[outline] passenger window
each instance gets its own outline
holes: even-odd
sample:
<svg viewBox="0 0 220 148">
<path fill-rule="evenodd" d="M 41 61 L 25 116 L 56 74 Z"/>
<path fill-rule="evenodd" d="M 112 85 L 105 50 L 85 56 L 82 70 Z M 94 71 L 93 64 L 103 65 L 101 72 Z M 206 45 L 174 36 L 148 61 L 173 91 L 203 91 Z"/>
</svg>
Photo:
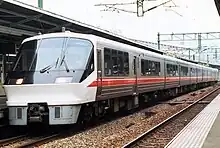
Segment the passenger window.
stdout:
<svg viewBox="0 0 220 148">
<path fill-rule="evenodd" d="M 129 58 L 128 53 L 124 52 L 124 71 L 125 75 L 128 75 L 129 73 Z"/>
<path fill-rule="evenodd" d="M 188 76 L 188 67 L 182 66 L 181 67 L 181 76 Z"/>
<path fill-rule="evenodd" d="M 145 60 L 141 59 L 141 74 L 144 75 L 145 75 Z"/>
<path fill-rule="evenodd" d="M 128 75 L 129 73 L 129 57 L 127 52 L 118 51 L 118 50 L 109 49 L 105 48 L 104 51 L 104 64 L 105 72 L 105 76 L 121 76 Z"/>
<path fill-rule="evenodd" d="M 104 52 L 104 68 L 105 70 L 104 71 L 106 76 L 112 75 L 112 65 L 111 67 L 112 63 L 111 58 L 111 54 L 109 49 L 105 49 Z"/>
<path fill-rule="evenodd" d="M 112 65 L 113 63 L 112 67 L 113 65 L 112 69 L 113 67 L 113 71 L 112 75 L 118 75 L 118 60 L 117 55 L 114 54 L 114 52 L 111 53 L 113 53 L 112 56 Z"/>
<path fill-rule="evenodd" d="M 170 64 L 166 64 L 167 72 L 167 76 L 178 76 L 179 74 L 178 66 L 176 65 Z"/>
<path fill-rule="evenodd" d="M 134 75 L 136 75 L 136 58 L 134 58 L 133 61 L 133 67 Z"/>
<path fill-rule="evenodd" d="M 124 65 L 123 56 L 123 52 L 119 51 L 118 51 L 118 74 L 120 75 L 124 75 Z"/>
<path fill-rule="evenodd" d="M 160 62 L 151 61 L 142 59 L 141 62 L 141 73 L 142 75 L 155 76 L 159 76 L 160 74 Z"/>
</svg>

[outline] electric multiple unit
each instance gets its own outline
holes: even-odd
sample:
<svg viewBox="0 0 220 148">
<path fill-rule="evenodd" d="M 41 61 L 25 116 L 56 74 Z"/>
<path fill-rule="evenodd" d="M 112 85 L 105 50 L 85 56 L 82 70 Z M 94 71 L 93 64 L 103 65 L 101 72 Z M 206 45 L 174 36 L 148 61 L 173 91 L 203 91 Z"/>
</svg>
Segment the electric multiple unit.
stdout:
<svg viewBox="0 0 220 148">
<path fill-rule="evenodd" d="M 131 109 L 139 105 L 142 99 L 141 94 L 162 90 L 175 90 L 187 86 L 215 82 L 217 81 L 217 69 L 212 68 L 188 62 L 121 43 L 92 35 L 67 32 L 60 32 L 40 35 L 28 38 L 23 41 L 16 58 L 13 69 L 8 75 L 5 82 L 4 87 L 8 99 L 7 104 L 9 111 L 9 121 L 10 125 L 25 125 L 35 122 L 42 122 L 50 125 L 65 124 L 75 124 L 79 119 L 88 120 L 94 116 L 102 116 L 109 110 L 116 112 L 123 108 Z"/>
</svg>

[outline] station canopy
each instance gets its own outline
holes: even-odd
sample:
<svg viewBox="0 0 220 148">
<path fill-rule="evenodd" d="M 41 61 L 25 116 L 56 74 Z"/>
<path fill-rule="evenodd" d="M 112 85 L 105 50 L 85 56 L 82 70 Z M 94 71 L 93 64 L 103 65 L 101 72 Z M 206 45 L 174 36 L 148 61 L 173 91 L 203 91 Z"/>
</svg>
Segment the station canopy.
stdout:
<svg viewBox="0 0 220 148">
<path fill-rule="evenodd" d="M 5 42 L 10 42 L 19 44 L 22 40 L 28 37 L 33 36 L 39 33 L 39 32 L 44 33 L 48 33 L 61 31 L 63 27 L 70 31 L 80 33 L 92 34 L 109 39 L 117 41 L 134 46 L 142 48 L 162 54 L 163 52 L 140 43 L 138 43 L 130 39 L 117 35 L 105 30 L 86 24 L 80 22 L 60 15 L 29 5 L 15 0 L 0 0 L 0 43 Z"/>
</svg>

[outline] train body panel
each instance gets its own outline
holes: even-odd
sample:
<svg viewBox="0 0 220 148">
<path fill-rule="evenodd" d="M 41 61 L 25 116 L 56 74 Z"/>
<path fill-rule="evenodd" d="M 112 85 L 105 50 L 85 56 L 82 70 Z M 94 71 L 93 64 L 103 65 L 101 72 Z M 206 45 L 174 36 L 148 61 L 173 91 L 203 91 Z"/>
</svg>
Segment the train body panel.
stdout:
<svg viewBox="0 0 220 148">
<path fill-rule="evenodd" d="M 31 85 L 11 86 L 5 86 L 6 93 L 7 97 L 7 106 L 16 106 L 14 105 L 21 106 L 27 106 L 28 103 L 34 102 L 38 103 L 39 102 L 46 102 L 51 105 L 55 105 L 57 104 L 64 105 L 75 104 L 79 104 L 88 102 L 95 101 L 96 88 L 94 87 L 89 87 L 89 88 L 85 85 L 79 83 L 77 84 L 73 84 L 75 83 L 70 84 L 65 84 L 45 85 Z M 78 91 L 81 90 L 85 90 L 86 88 L 86 91 Z"/>
<path fill-rule="evenodd" d="M 72 33 L 70 32 L 63 32 L 61 33 L 54 33 L 41 35 L 29 38 L 23 41 L 21 48 L 17 57 L 13 71 L 7 77 L 4 86 L 8 100 L 7 104 L 9 108 L 9 119 L 11 125 L 26 125 L 30 122 L 41 122 L 46 121 L 49 125 L 64 124 L 71 124 L 76 123 L 83 110 L 83 116 L 88 118 L 92 115 L 98 115 L 105 112 L 105 108 L 112 106 L 114 111 L 118 111 L 120 107 L 127 105 L 129 109 L 134 105 L 138 105 L 138 95 L 161 90 L 177 89 L 194 84 L 213 82 L 217 81 L 217 70 L 212 68 L 188 62 L 175 58 L 145 50 L 132 46 L 124 44 L 92 35 Z M 133 99 L 127 99 L 127 103 L 115 98 L 120 98 L 126 96 L 133 96 Z"/>
<path fill-rule="evenodd" d="M 87 87 L 92 76 L 96 75 L 95 71 L 92 75 L 86 79 L 83 83 L 70 83 L 58 84 L 54 84 L 22 85 L 4 85 L 6 91 L 7 99 L 7 105 L 9 109 L 9 125 L 27 125 L 29 118 L 29 122 L 36 122 L 47 121 L 50 125 L 63 124 L 71 124 L 77 122 L 79 111 L 80 113 L 81 104 L 93 101 L 95 101 L 95 99 L 97 88 L 95 87 Z M 41 108 L 43 107 L 42 111 L 32 113 L 38 115 L 34 116 L 36 115 L 31 116 L 30 108 L 35 108 Z M 48 120 L 43 118 L 43 113 L 49 113 Z M 84 90 L 86 91 L 79 91 Z"/>
</svg>

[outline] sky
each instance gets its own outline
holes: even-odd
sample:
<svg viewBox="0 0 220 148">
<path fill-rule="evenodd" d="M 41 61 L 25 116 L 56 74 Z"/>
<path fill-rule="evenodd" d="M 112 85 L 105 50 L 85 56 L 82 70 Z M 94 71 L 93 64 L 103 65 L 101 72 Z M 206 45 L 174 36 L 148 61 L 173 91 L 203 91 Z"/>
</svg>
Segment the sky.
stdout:
<svg viewBox="0 0 220 148">
<path fill-rule="evenodd" d="M 171 9 L 167 6 L 173 6 L 175 5 L 171 2 L 163 6 L 157 8 L 144 14 L 144 17 L 137 17 L 137 14 L 133 13 L 120 12 L 104 11 L 99 11 L 105 9 L 105 7 L 101 7 L 95 6 L 95 4 L 104 3 L 124 3 L 133 2 L 136 0 L 69 0 L 44 0 L 44 9 L 73 19 L 105 29 L 130 38 L 138 39 L 148 41 L 157 42 L 157 33 L 159 32 L 163 34 L 166 33 L 176 33 L 199 32 L 205 32 L 220 31 L 220 16 L 218 15 L 214 0 L 173 0 L 177 7 L 172 7 Z M 154 6 L 166 1 L 167 0 L 163 0 L 147 1 L 144 2 L 144 9 L 146 10 Z M 136 11 L 136 5 L 128 5 L 126 6 L 120 6 L 116 7 L 131 11 Z M 37 0 L 18 0 L 31 5 L 37 6 Z M 213 41 L 205 42 L 204 40 L 203 45 L 215 45 L 219 43 L 216 40 L 213 44 Z M 196 46 L 197 42 L 189 43 L 185 42 L 181 45 L 188 46 Z M 178 42 L 173 44 L 179 44 Z"/>
</svg>

